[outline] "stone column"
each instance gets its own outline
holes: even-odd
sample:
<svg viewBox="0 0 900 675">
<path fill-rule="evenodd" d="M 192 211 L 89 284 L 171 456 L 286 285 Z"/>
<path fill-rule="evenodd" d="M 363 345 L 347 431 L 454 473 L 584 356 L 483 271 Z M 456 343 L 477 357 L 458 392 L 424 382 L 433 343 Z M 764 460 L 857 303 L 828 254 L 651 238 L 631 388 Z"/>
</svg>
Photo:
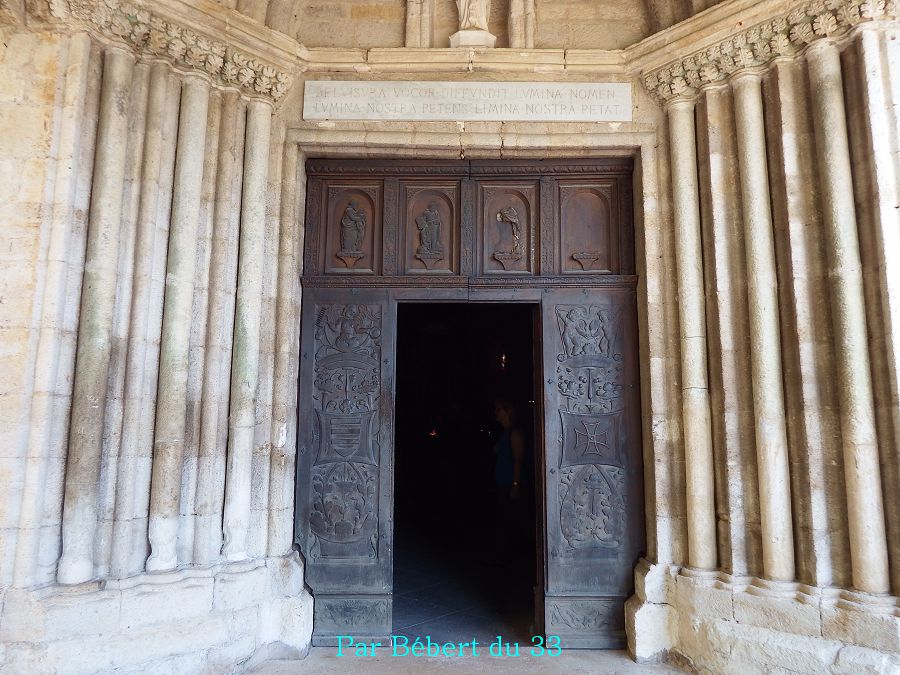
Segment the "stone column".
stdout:
<svg viewBox="0 0 900 675">
<path fill-rule="evenodd" d="M 509 4 L 508 27 L 508 33 L 509 47 L 515 49 L 521 49 L 525 48 L 525 11 L 524 0 L 510 0 Z"/>
<path fill-rule="evenodd" d="M 421 6 L 421 12 L 419 30 L 419 47 L 429 48 L 433 46 L 433 4 L 434 0 L 423 0 Z"/>
<path fill-rule="evenodd" d="M 683 426 L 687 487 L 688 561 L 690 566 L 705 569 L 715 569 L 717 561 L 713 459 L 707 363 L 707 347 L 696 153 L 694 105 L 692 101 L 674 100 L 668 107 L 676 253 L 681 351 Z"/>
<path fill-rule="evenodd" d="M 432 38 L 433 10 L 432 6 L 433 0 L 406 0 L 406 31 L 405 46 L 415 48 L 428 48 L 432 46 Z"/>
<path fill-rule="evenodd" d="M 874 406 L 872 393 L 861 263 L 854 200 L 839 49 L 831 40 L 824 39 L 812 44 L 807 54 L 813 106 L 813 114 L 822 196 L 836 354 L 838 395 L 840 408 L 853 586 L 865 592 L 882 593 L 889 591 L 887 551 Z"/>
<path fill-rule="evenodd" d="M 416 47 L 421 47 L 420 40 L 420 28 L 422 4 L 422 0 L 407 0 L 406 5 L 406 16 L 405 45 L 407 48 Z"/>
<path fill-rule="evenodd" d="M 199 564 L 207 564 L 219 556 L 222 548 L 222 516 L 227 444 L 228 391 L 231 363 L 231 344 L 233 335 L 234 298 L 237 271 L 239 216 L 245 112 L 239 93 L 227 90 L 222 97 L 222 106 L 215 206 L 210 267 L 209 305 L 203 387 L 201 398 L 201 423 L 196 500 L 197 521 L 194 540 L 194 561 Z"/>
<path fill-rule="evenodd" d="M 105 54 L 100 113 L 80 316 L 80 328 L 77 348 L 69 447 L 67 459 L 62 531 L 62 552 L 57 575 L 59 583 L 73 584 L 87 581 L 94 576 L 93 549 L 97 526 L 99 477 L 115 293 L 128 130 L 127 107 L 123 102 L 129 99 L 134 62 L 130 53 L 111 47 Z"/>
<path fill-rule="evenodd" d="M 765 132 L 760 75 L 746 72 L 732 79 L 739 160 L 746 262 L 750 337 L 750 354 L 761 518 L 764 574 L 770 579 L 788 581 L 795 579 L 789 465 L 783 386 L 776 264 L 767 167 Z"/>
<path fill-rule="evenodd" d="M 31 424 L 29 429 L 18 537 L 4 540 L 8 548 L 15 542 L 14 584 L 21 587 L 53 581 L 39 568 L 41 532 L 48 490 L 47 479 L 60 444 L 56 430 L 59 425 L 59 383 L 65 370 L 64 325 L 70 291 L 68 261 L 77 238 L 74 234 L 74 198 L 80 174 L 87 168 L 80 160 L 86 141 L 83 131 L 90 122 L 88 101 L 91 70 L 91 42 L 86 33 L 73 35 L 66 47 L 67 65 L 62 96 L 57 157 L 52 170 L 54 174 L 52 208 L 48 209 L 49 231 L 41 305 L 40 326 L 36 349 L 33 393 L 30 412 Z"/>
<path fill-rule="evenodd" d="M 871 195 L 868 209 L 859 209 L 857 214 L 862 231 L 868 230 L 873 251 L 868 265 L 877 297 L 869 296 L 878 318 L 870 323 L 876 407 L 882 456 L 883 486 L 900 484 L 900 208 L 900 164 L 897 145 L 900 138 L 900 28 L 886 28 L 873 23 L 861 27 L 857 35 L 862 99 L 860 104 L 865 111 L 867 124 L 866 142 L 859 153 L 866 157 L 866 174 L 870 179 Z M 900 499 L 888 499 L 885 503 L 889 560 L 900 560 Z M 900 564 L 891 568 L 893 594 L 900 594 Z"/>
<path fill-rule="evenodd" d="M 248 104 L 245 149 L 244 177 L 239 244 L 238 283 L 236 302 L 231 384 L 230 428 L 226 476 L 226 489 L 223 526 L 224 534 L 223 554 L 231 561 L 247 558 L 247 535 L 251 503 L 251 468 L 255 421 L 255 396 L 258 380 L 260 335 L 262 308 L 263 253 L 266 224 L 266 185 L 272 109 L 269 103 L 253 101 Z"/>
<path fill-rule="evenodd" d="M 205 80 L 195 76 L 188 76 L 183 83 L 178 138 L 178 147 L 167 264 L 167 269 L 160 352 L 160 364 L 151 484 L 149 523 L 150 556 L 147 562 L 147 571 L 171 570 L 177 566 L 176 544 L 178 529 L 186 408 L 190 334 L 197 248 L 197 224 L 199 218 L 209 94 L 209 87 Z"/>
<path fill-rule="evenodd" d="M 125 406 L 116 495 L 116 518 L 113 530 L 113 545 L 111 571 L 115 577 L 127 576 L 130 571 L 128 564 L 132 544 L 135 492 L 144 487 L 138 485 L 136 467 L 138 462 L 140 413 L 143 406 L 147 404 L 143 397 L 144 378 L 149 376 L 145 364 L 150 323 L 147 308 L 150 301 L 157 225 L 156 220 L 160 174 L 162 169 L 166 104 L 169 88 L 170 67 L 158 61 L 151 66 L 147 112 L 146 137 L 141 175 L 140 198 L 136 238 L 134 281 L 131 288 L 134 304 L 129 332 L 130 337 L 127 358 L 125 390 Z"/>
<path fill-rule="evenodd" d="M 280 231 L 276 328 L 272 423 L 272 442 L 269 497 L 268 530 L 268 556 L 279 556 L 289 554 L 293 541 L 293 493 L 296 447 L 297 394 L 295 383 L 297 379 L 296 360 L 293 356 L 298 339 L 299 318 L 298 303 L 301 247 L 297 237 L 302 228 L 297 221 L 296 209 L 298 184 L 301 180 L 298 174 L 298 145 L 290 142 L 285 147 L 282 172 L 281 226 Z"/>
<path fill-rule="evenodd" d="M 718 567 L 734 575 L 762 574 L 756 452 L 754 442 L 754 417 L 750 367 L 749 319 L 747 315 L 747 283 L 744 229 L 742 225 L 739 167 L 732 92 L 728 85 L 705 88 L 698 100 L 696 110 L 699 184 L 706 187 L 700 191 L 704 277 L 707 298 L 706 315 L 709 381 L 715 472 Z"/>
<path fill-rule="evenodd" d="M 525 47 L 528 49 L 534 49 L 535 23 L 535 0 L 525 0 L 525 13 L 524 17 L 525 35 Z"/>
<path fill-rule="evenodd" d="M 782 355 L 789 444 L 792 450 L 790 458 L 795 548 L 796 580 L 816 586 L 850 586 L 850 571 L 845 502 L 843 498 L 843 476 L 837 396 L 834 386 L 834 355 L 821 217 L 807 79 L 803 62 L 783 59 L 774 63 L 764 83 L 770 167 L 769 173 L 771 201 L 776 244 L 782 316 Z"/>
</svg>

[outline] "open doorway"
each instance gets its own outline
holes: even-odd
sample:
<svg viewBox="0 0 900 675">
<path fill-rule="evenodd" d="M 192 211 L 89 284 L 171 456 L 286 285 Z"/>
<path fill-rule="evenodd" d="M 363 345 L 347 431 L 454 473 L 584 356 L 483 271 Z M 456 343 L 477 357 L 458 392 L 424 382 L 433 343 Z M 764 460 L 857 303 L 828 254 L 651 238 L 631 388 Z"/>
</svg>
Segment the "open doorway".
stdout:
<svg viewBox="0 0 900 675">
<path fill-rule="evenodd" d="M 398 312 L 395 438 L 394 578 L 393 631 L 396 635 L 427 636 L 439 641 L 477 641 L 486 645 L 497 636 L 526 643 L 536 631 L 534 597 L 542 596 L 543 532 L 536 514 L 541 513 L 539 471 L 540 436 L 534 422 L 541 419 L 539 390 L 535 379 L 537 306 L 525 304 L 440 304 L 399 304 Z"/>
</svg>

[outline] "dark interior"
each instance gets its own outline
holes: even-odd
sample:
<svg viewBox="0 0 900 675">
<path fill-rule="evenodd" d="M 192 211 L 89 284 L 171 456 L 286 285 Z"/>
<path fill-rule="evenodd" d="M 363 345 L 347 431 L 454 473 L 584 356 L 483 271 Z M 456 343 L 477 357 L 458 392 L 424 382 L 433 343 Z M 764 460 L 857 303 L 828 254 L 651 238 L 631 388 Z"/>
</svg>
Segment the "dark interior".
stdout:
<svg viewBox="0 0 900 675">
<path fill-rule="evenodd" d="M 410 304 L 399 305 L 396 394 L 395 490 L 394 633 L 450 640 L 493 639 L 496 634 L 528 640 L 534 629 L 534 588 L 537 583 L 536 568 L 535 432 L 534 326 L 537 306 L 524 304 Z M 495 473 L 495 445 L 502 430 L 495 418 L 495 400 L 508 399 L 516 409 L 516 427 L 523 432 L 524 449 L 518 497 L 502 505 Z"/>
</svg>

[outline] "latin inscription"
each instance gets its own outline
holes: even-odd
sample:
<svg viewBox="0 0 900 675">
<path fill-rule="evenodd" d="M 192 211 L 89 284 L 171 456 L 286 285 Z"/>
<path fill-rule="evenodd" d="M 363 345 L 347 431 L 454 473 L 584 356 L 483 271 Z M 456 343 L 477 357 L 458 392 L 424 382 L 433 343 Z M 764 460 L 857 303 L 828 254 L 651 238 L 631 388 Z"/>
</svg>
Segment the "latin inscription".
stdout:
<svg viewBox="0 0 900 675">
<path fill-rule="evenodd" d="M 631 83 L 496 83 L 482 82 L 465 84 L 434 82 L 399 83 L 393 82 L 337 82 L 311 81 L 305 83 L 304 120 L 358 120 L 493 121 L 632 121 Z"/>
</svg>

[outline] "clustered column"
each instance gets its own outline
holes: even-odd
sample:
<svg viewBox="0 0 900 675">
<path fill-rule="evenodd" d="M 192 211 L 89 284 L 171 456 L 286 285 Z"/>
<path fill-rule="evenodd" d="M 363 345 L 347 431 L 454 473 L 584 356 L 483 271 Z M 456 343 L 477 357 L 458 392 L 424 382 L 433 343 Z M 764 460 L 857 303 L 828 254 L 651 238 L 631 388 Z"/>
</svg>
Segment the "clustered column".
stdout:
<svg viewBox="0 0 900 675">
<path fill-rule="evenodd" d="M 148 572 L 173 569 L 177 566 L 176 547 L 181 489 L 181 475 L 184 446 L 190 332 L 197 245 L 197 225 L 199 217 L 209 94 L 208 83 L 197 77 L 188 77 L 183 86 L 171 228 L 170 232 L 161 341 L 160 364 L 150 504 L 149 531 L 151 555 L 147 563 Z"/>
<path fill-rule="evenodd" d="M 261 324 L 276 321 L 274 300 L 264 307 L 265 279 L 277 278 L 278 306 L 287 313 L 279 323 L 281 334 L 290 336 L 296 321 L 294 285 L 296 246 L 286 246 L 277 271 L 266 266 L 265 249 L 281 228 L 266 229 L 270 147 L 284 141 L 272 133 L 273 102 L 232 90 L 214 91 L 207 73 L 175 71 L 169 63 L 155 57 L 137 64 L 131 52 L 116 46 L 98 50 L 103 65 L 91 73 L 98 95 L 96 154 L 78 171 L 92 179 L 74 383 L 62 516 L 62 555 L 54 574 L 60 583 L 77 584 L 99 577 L 170 571 L 186 564 L 208 564 L 225 557 L 236 560 L 266 553 L 266 547 L 249 548 L 253 447 L 267 447 L 274 433 L 280 440 L 273 503 L 267 494 L 260 511 L 277 510 L 277 516 L 256 514 L 266 532 L 276 530 L 272 555 L 288 555 L 291 545 L 293 444 L 288 433 L 292 412 L 290 339 L 279 364 L 279 428 L 260 420 L 256 400 L 260 379 Z M 297 231 L 293 225 L 284 231 L 291 238 Z M 93 129 L 83 130 L 85 138 L 93 139 Z M 296 150 L 290 169 L 296 173 Z"/>
<path fill-rule="evenodd" d="M 699 194 L 717 189 L 715 185 L 698 185 L 693 93 L 682 94 L 667 101 L 680 324 L 683 427 L 687 485 L 688 565 L 712 570 L 718 564 L 714 502 L 733 503 L 731 491 L 754 491 L 752 483 L 726 484 L 726 494 L 714 495 L 714 471 L 730 472 L 728 467 L 713 464 L 702 251 L 730 250 L 745 252 L 747 365 L 735 360 L 736 369 L 745 368 L 752 393 L 752 419 L 758 480 L 761 570 L 750 561 L 746 572 L 784 583 L 796 580 L 795 535 L 801 544 L 800 555 L 810 555 L 808 519 L 821 530 L 832 516 L 821 511 L 822 498 L 803 492 L 815 484 L 815 476 L 802 474 L 815 458 L 827 456 L 828 428 L 805 428 L 806 419 L 788 419 L 784 387 L 803 387 L 801 407 L 822 405 L 814 392 L 823 378 L 833 380 L 841 420 L 832 427 L 842 446 L 844 485 L 827 486 L 826 500 L 846 499 L 847 544 L 853 588 L 870 593 L 889 593 L 890 585 L 878 433 L 891 437 L 890 410 L 877 417 L 872 382 L 890 399 L 890 388 L 879 371 L 873 375 L 869 341 L 884 345 L 882 313 L 891 311 L 891 284 L 880 269 L 864 274 L 857 218 L 871 231 L 865 242 L 877 266 L 890 242 L 872 221 L 872 210 L 893 204 L 883 196 L 895 193 L 884 177 L 891 171 L 869 166 L 850 153 L 850 133 L 862 133 L 848 126 L 840 47 L 830 37 L 814 41 L 793 63 L 808 70 L 813 137 L 797 137 L 796 130 L 808 127 L 804 112 L 789 106 L 783 112 L 780 98 L 791 89 L 790 70 L 777 64 L 769 76 L 762 66 L 736 68 L 727 80 L 733 102 L 735 148 L 726 159 L 710 153 L 708 171 L 720 175 L 722 161 L 736 163 L 740 187 L 741 219 L 734 227 L 700 229 Z M 820 228 L 829 284 L 820 294 L 830 310 L 822 315 L 824 340 L 816 340 L 816 321 L 807 316 L 811 308 L 801 277 L 816 271 Z M 853 170 L 879 172 L 879 204 L 858 206 L 854 192 L 870 175 L 854 176 Z M 818 189 L 823 228 L 804 195 L 790 191 L 798 175 Z M 883 69 L 872 38 L 860 38 L 863 63 L 875 72 Z M 801 577 L 828 580 L 827 562 L 812 565 L 801 560 Z M 766 76 L 770 121 L 783 120 L 768 139 L 762 85 Z M 720 426 L 740 424 L 740 410 L 718 410 Z M 878 84 L 862 91 L 881 102 L 885 97 L 879 77 L 865 73 Z M 802 169 L 807 148 L 816 155 L 818 171 Z M 794 476 L 800 506 L 792 500 L 792 465 L 802 473 Z M 708 126 L 706 143 L 727 129 Z M 817 372 L 805 375 L 797 366 L 811 361 Z M 890 357 L 877 357 L 883 371 L 892 369 Z M 720 260 L 712 260 L 707 269 L 713 274 L 721 272 Z M 713 245 L 701 246 L 701 233 L 714 238 Z M 881 303 L 867 316 L 867 289 L 870 302 Z M 841 566 L 840 551 L 831 554 L 834 566 Z M 797 444 L 793 464 L 788 439 Z M 884 126 L 883 121 L 868 119 L 865 124 Z M 710 327 L 717 328 L 716 315 L 709 315 Z M 806 338 L 799 348 L 793 341 L 800 335 Z M 787 288 L 779 294 L 779 274 Z M 820 500 L 808 507 L 803 499 Z M 795 506 L 799 530 L 794 532 Z"/>
<path fill-rule="evenodd" d="M 889 590 L 888 563 L 877 438 L 868 346 L 862 271 L 855 210 L 840 55 L 837 45 L 826 39 L 813 44 L 807 53 L 813 105 L 813 117 L 822 195 L 836 353 L 838 395 L 840 411 L 853 586 L 859 590 L 882 594 Z"/>
</svg>

